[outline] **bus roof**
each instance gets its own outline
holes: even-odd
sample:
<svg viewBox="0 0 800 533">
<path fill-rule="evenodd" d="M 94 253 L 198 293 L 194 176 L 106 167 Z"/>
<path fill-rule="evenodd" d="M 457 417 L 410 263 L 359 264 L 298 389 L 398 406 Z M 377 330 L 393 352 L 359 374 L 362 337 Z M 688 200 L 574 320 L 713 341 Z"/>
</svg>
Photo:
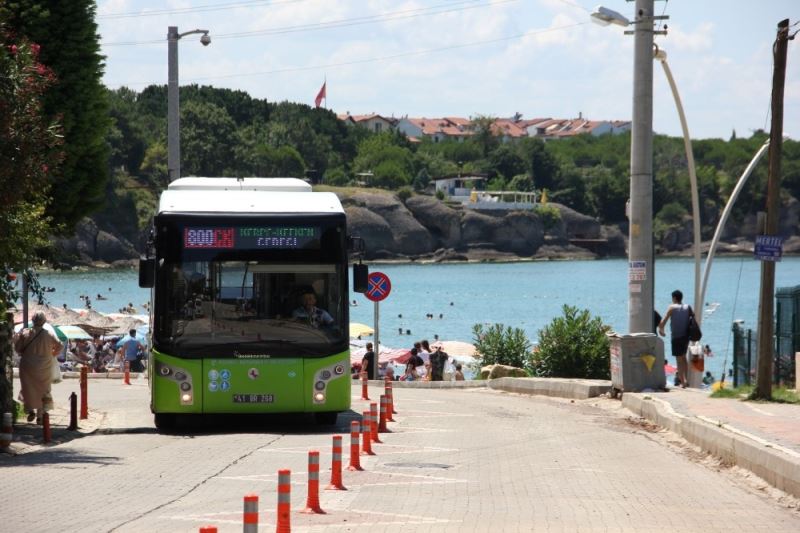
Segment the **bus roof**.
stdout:
<svg viewBox="0 0 800 533">
<path fill-rule="evenodd" d="M 338 213 L 344 212 L 338 197 L 332 192 L 312 192 L 310 184 L 295 178 L 220 178 L 188 177 L 173 181 L 161 195 L 158 213 Z"/>
<path fill-rule="evenodd" d="M 312 186 L 304 181 L 296 178 L 278 177 L 274 178 L 252 177 L 243 178 L 221 177 L 186 177 L 177 179 L 169 184 L 168 190 L 213 190 L 217 191 L 228 190 L 268 191 L 279 192 L 312 192 Z"/>
</svg>

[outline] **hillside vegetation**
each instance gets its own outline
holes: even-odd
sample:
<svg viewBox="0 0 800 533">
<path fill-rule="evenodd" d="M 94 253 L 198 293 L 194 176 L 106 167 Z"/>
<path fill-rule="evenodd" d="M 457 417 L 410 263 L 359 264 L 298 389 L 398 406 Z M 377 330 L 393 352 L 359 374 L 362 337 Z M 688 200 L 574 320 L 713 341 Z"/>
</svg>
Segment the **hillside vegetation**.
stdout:
<svg viewBox="0 0 800 533">
<path fill-rule="evenodd" d="M 252 98 L 245 92 L 187 85 L 181 89 L 182 174 L 206 176 L 305 176 L 316 184 L 338 187 L 359 185 L 391 191 L 423 190 L 432 177 L 477 172 L 489 176 L 489 190 L 547 190 L 549 198 L 608 225 L 625 222 L 631 140 L 629 134 L 595 137 L 588 135 L 549 141 L 531 138 L 504 144 L 484 127 L 486 117 L 477 117 L 475 135 L 465 142 L 413 143 L 397 132 L 377 134 L 341 122 L 331 111 L 289 102 L 274 103 Z M 156 203 L 157 195 L 167 182 L 166 113 L 166 86 L 149 86 L 139 93 L 126 88 L 107 92 L 112 123 L 107 140 L 110 151 L 111 178 L 108 185 L 106 206 L 95 217 L 99 225 L 136 243 Z M 693 141 L 700 192 L 704 239 L 711 236 L 720 212 L 742 171 L 768 135 L 758 130 L 748 138 L 712 139 Z M 656 242 L 660 242 L 669 232 L 685 225 L 690 205 L 689 179 L 682 139 L 658 135 L 654 139 L 654 203 Z M 729 225 L 734 227 L 765 206 L 767 166 L 763 161 L 751 177 Z M 800 142 L 786 141 L 783 152 L 783 200 L 800 196 Z"/>
</svg>

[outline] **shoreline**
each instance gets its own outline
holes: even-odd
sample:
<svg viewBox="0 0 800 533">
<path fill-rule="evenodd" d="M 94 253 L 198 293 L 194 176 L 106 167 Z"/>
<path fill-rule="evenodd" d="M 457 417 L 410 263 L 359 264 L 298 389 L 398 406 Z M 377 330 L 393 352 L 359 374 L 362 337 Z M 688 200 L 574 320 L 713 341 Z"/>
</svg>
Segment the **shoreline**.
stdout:
<svg viewBox="0 0 800 533">
<path fill-rule="evenodd" d="M 455 259 L 439 258 L 432 256 L 409 257 L 403 258 L 386 258 L 364 259 L 362 263 L 379 265 L 384 264 L 396 265 L 411 264 L 471 264 L 494 263 L 523 263 L 573 261 L 599 261 L 617 259 L 626 259 L 627 255 L 610 255 L 598 256 L 585 249 L 585 253 L 568 251 L 562 254 L 555 251 L 547 254 L 524 257 L 502 252 L 480 254 L 480 257 L 471 257 L 466 253 L 464 258 Z M 79 272 L 129 270 L 138 270 L 138 259 L 132 259 L 111 264 L 99 261 L 88 264 L 81 264 L 71 265 L 67 268 L 58 268 L 51 265 L 39 266 L 35 270 L 39 272 Z M 693 258 L 693 250 L 685 251 L 659 253 L 655 255 L 655 259 Z M 714 257 L 754 257 L 751 249 L 740 251 L 718 251 Z M 782 255 L 787 258 L 800 257 L 800 253 L 793 253 L 787 252 Z M 701 257 L 705 260 L 707 251 L 703 249 Z"/>
</svg>

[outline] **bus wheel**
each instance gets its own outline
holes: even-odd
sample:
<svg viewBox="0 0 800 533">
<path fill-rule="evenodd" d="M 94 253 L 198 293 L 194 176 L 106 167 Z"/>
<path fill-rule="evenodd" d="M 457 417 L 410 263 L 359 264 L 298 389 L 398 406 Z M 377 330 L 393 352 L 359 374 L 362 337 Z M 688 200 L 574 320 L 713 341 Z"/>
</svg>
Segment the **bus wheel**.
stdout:
<svg viewBox="0 0 800 533">
<path fill-rule="evenodd" d="M 316 423 L 320 425 L 335 425 L 337 421 L 338 413 L 336 412 L 318 412 L 314 414 Z"/>
<path fill-rule="evenodd" d="M 159 430 L 166 431 L 170 430 L 174 428 L 176 424 L 176 418 L 174 414 L 160 413 L 154 415 L 154 423 L 155 427 Z"/>
</svg>

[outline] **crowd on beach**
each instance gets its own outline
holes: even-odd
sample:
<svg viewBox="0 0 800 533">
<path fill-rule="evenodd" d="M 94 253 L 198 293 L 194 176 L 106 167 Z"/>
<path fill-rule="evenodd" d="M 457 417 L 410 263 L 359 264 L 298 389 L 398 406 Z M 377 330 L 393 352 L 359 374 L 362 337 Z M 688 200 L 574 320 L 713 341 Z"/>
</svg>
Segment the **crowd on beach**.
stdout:
<svg viewBox="0 0 800 533">
<path fill-rule="evenodd" d="M 437 341 L 431 345 L 427 339 L 416 342 L 407 354 L 396 359 L 392 362 L 378 362 L 378 374 L 380 378 L 411 382 L 416 381 L 461 381 L 465 379 L 462 369 L 462 364 L 443 351 L 443 345 Z M 355 363 L 352 369 L 354 379 L 363 374 L 369 374 L 375 362 L 375 355 L 372 342 L 366 344 L 366 351 L 360 363 Z M 404 368 L 400 376 L 396 375 L 394 363 L 399 363 Z"/>
<path fill-rule="evenodd" d="M 145 348 L 141 339 L 137 338 L 134 329 L 133 333 L 123 336 L 104 336 L 94 335 L 92 339 L 80 339 L 72 340 L 62 343 L 55 358 L 61 371 L 76 371 L 85 366 L 92 372 L 96 373 L 122 371 L 128 352 L 134 348 L 128 349 L 127 344 L 130 339 L 136 342 L 135 355 L 129 359 L 131 364 L 130 370 L 135 372 L 144 370 Z M 14 352 L 13 366 L 18 367 L 21 361 L 22 354 Z"/>
</svg>

